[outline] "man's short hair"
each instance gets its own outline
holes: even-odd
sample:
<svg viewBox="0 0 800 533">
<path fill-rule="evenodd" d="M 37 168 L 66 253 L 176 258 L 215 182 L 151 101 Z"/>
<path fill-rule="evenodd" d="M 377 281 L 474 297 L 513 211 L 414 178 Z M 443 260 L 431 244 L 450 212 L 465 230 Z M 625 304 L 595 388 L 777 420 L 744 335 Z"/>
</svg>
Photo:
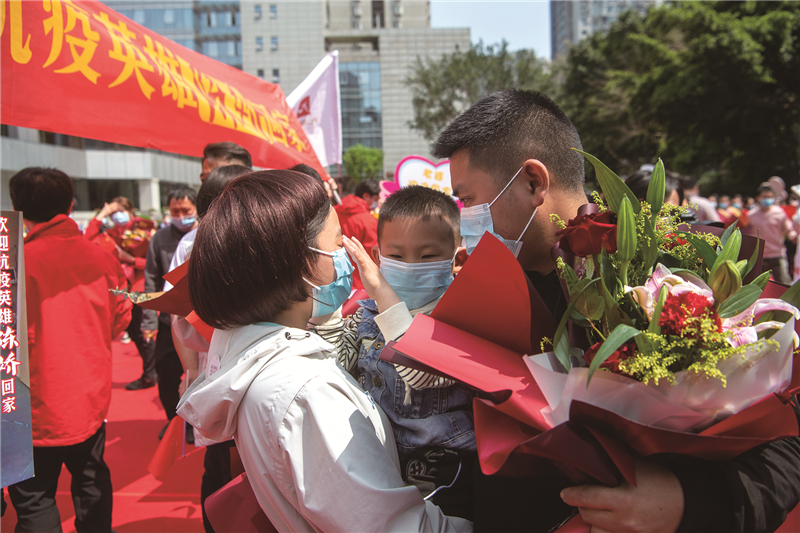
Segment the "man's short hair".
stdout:
<svg viewBox="0 0 800 533">
<path fill-rule="evenodd" d="M 321 256 L 308 247 L 317 247 L 317 240 L 331 209 L 327 195 L 320 184 L 307 175 L 286 170 L 270 170 L 251 173 L 234 180 L 213 203 L 198 227 L 187 275 L 189 296 L 194 309 L 201 319 L 215 328 L 226 329 L 255 323 L 272 321 L 296 302 L 304 301 L 311 295 L 311 287 L 303 279 L 313 279 L 316 263 Z"/>
<path fill-rule="evenodd" d="M 504 187 L 527 159 L 536 159 L 541 161 L 555 178 L 551 184 L 573 191 L 583 191 L 585 175 L 583 156 L 571 148 L 582 149 L 580 137 L 574 125 L 558 106 L 548 97 L 540 92 L 506 89 L 486 96 L 451 122 L 438 138 L 434 146 L 433 156 L 443 159 L 449 158 L 457 151 L 465 149 L 469 156 L 470 164 L 496 177 Z"/>
<path fill-rule="evenodd" d="M 69 213 L 73 201 L 74 187 L 71 179 L 63 172 L 54 168 L 28 167 L 18 172 L 9 181 L 9 192 L 14 209 L 23 213 L 23 218 L 38 223 L 47 222 L 57 215 Z"/>
<path fill-rule="evenodd" d="M 389 196 L 381 207 L 378 222 L 377 232 L 378 242 L 380 243 L 383 227 L 386 222 L 391 222 L 398 219 L 420 219 L 426 221 L 433 217 L 442 219 L 450 225 L 453 231 L 453 236 L 457 246 L 460 244 L 460 211 L 454 200 L 445 193 L 421 186 L 410 186 L 401 189 Z"/>
<path fill-rule="evenodd" d="M 365 179 L 358 183 L 355 189 L 355 196 L 362 198 L 364 194 L 368 194 L 372 196 L 380 194 L 381 190 L 377 180 L 373 179 Z"/>
<path fill-rule="evenodd" d="M 684 191 L 692 190 L 697 186 L 698 180 L 694 176 L 690 175 L 685 175 L 680 177 L 681 188 L 682 187 Z"/>
<path fill-rule="evenodd" d="M 252 172 L 252 169 L 241 165 L 225 165 L 227 166 L 218 167 L 211 172 L 201 186 L 197 194 L 197 201 L 196 205 L 198 217 L 203 217 L 214 200 L 219 196 L 229 183 L 238 177 Z"/>
<path fill-rule="evenodd" d="M 756 196 L 759 196 L 765 193 L 767 193 L 772 194 L 772 195 L 777 197 L 777 195 L 772 187 L 767 183 L 761 183 L 758 188 Z"/>
<path fill-rule="evenodd" d="M 228 162 L 238 162 L 247 167 L 252 168 L 252 158 L 248 151 L 239 145 L 232 142 L 218 142 L 208 144 L 204 149 L 203 160 L 207 159 L 222 160 Z"/>
<path fill-rule="evenodd" d="M 319 173 L 312 167 L 308 165 L 304 164 L 298 164 L 288 170 L 290 170 L 303 173 L 310 176 L 322 184 L 323 181 Z"/>
<path fill-rule="evenodd" d="M 185 186 L 181 186 L 171 190 L 168 194 L 167 201 L 167 205 L 174 200 L 181 200 L 185 198 L 190 201 L 193 205 L 197 205 L 197 191 L 191 187 Z"/>
</svg>

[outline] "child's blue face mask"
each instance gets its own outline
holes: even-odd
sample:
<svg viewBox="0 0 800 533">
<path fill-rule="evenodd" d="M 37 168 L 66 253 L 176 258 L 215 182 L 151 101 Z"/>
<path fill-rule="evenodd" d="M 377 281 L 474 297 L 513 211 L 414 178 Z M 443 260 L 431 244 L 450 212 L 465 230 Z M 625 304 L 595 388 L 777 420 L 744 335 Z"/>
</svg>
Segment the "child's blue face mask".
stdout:
<svg viewBox="0 0 800 533">
<path fill-rule="evenodd" d="M 408 263 L 380 256 L 380 271 L 389 285 L 401 300 L 406 303 L 409 310 L 420 308 L 441 296 L 452 282 L 454 278 L 452 273 L 455 256 L 450 260 L 421 263 Z"/>
<path fill-rule="evenodd" d="M 312 318 L 323 316 L 333 313 L 344 304 L 350 295 L 352 288 L 352 275 L 354 268 L 347 256 L 345 249 L 340 249 L 334 252 L 326 252 L 309 246 L 312 251 L 333 258 L 337 278 L 330 284 L 320 287 L 304 279 L 312 288 L 312 297 L 313 303 Z"/>
<path fill-rule="evenodd" d="M 521 239 L 527 231 L 539 207 L 537 207 L 517 240 L 505 239 L 494 231 L 491 207 L 506 190 L 525 167 L 521 167 L 491 203 L 484 203 L 469 207 L 461 208 L 461 218 L 460 229 L 468 254 L 471 254 L 484 234 L 488 232 L 496 237 L 508 247 L 515 257 L 519 255 L 522 245 Z"/>
<path fill-rule="evenodd" d="M 111 216 L 112 221 L 118 226 L 125 225 L 130 221 L 130 214 L 126 211 L 116 211 Z"/>
</svg>

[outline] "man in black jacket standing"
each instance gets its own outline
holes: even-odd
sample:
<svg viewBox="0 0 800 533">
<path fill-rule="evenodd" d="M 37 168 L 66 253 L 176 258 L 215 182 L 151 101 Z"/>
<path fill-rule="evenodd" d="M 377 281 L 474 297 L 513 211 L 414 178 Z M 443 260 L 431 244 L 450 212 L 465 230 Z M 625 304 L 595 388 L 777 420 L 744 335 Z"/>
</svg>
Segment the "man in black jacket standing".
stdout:
<svg viewBox="0 0 800 533">
<path fill-rule="evenodd" d="M 475 531 L 548 531 L 569 516 L 570 506 L 579 508 L 583 518 L 595 531 L 706 532 L 770 532 L 776 530 L 800 499 L 800 438 L 795 437 L 763 445 L 724 463 L 681 457 L 658 461 L 646 459 L 636 460 L 636 488 L 626 483 L 614 488 L 595 485 L 574 486 L 556 470 L 533 478 L 508 478 L 476 475 Z M 467 207 L 491 203 L 493 231 L 507 240 L 520 242 L 518 261 L 558 321 L 568 307 L 549 251 L 557 242 L 557 226 L 549 221 L 552 213 L 566 221 L 576 216 L 578 208 L 585 203 L 583 156 L 570 148 L 582 148 L 577 130 L 555 103 L 540 93 L 506 89 L 487 96 L 453 121 L 441 134 L 433 150 L 436 158 L 450 158 L 453 191 Z"/>
</svg>

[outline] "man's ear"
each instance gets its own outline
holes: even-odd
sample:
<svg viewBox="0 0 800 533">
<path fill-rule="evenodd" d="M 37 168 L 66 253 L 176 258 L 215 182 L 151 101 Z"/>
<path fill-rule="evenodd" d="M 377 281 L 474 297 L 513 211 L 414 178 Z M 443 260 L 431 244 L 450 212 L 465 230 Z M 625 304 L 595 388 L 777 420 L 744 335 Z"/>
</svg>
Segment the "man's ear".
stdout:
<svg viewBox="0 0 800 533">
<path fill-rule="evenodd" d="M 378 247 L 377 245 L 372 247 L 370 252 L 373 260 L 376 265 L 380 266 L 380 256 L 379 245 Z"/>
<path fill-rule="evenodd" d="M 551 185 L 551 176 L 546 166 L 540 161 L 536 159 L 528 159 L 523 165 L 523 171 L 522 176 L 526 184 L 526 189 L 529 195 L 529 200 L 534 208 L 538 207 L 543 204 Z"/>
</svg>

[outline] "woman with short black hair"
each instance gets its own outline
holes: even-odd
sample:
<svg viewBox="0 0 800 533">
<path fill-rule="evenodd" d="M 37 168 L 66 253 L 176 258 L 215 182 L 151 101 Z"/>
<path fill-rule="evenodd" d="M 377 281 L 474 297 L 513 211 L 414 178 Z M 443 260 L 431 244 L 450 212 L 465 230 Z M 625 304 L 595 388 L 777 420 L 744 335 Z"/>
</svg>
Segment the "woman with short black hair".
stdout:
<svg viewBox="0 0 800 533">
<path fill-rule="evenodd" d="M 334 346 L 304 329 L 310 318 L 334 312 L 350 294 L 353 268 L 344 250 L 338 220 L 321 185 L 305 174 L 278 170 L 257 172 L 235 179 L 212 205 L 198 229 L 188 273 L 189 293 L 194 308 L 201 319 L 217 328 L 210 344 L 207 374 L 198 378 L 183 397 L 177 411 L 206 437 L 220 441 L 233 437 L 259 503 L 278 531 L 472 531 L 471 522 L 444 516 L 436 506 L 423 500 L 417 488 L 403 486 L 392 430 L 385 416 L 369 395 L 338 364 Z"/>
</svg>

